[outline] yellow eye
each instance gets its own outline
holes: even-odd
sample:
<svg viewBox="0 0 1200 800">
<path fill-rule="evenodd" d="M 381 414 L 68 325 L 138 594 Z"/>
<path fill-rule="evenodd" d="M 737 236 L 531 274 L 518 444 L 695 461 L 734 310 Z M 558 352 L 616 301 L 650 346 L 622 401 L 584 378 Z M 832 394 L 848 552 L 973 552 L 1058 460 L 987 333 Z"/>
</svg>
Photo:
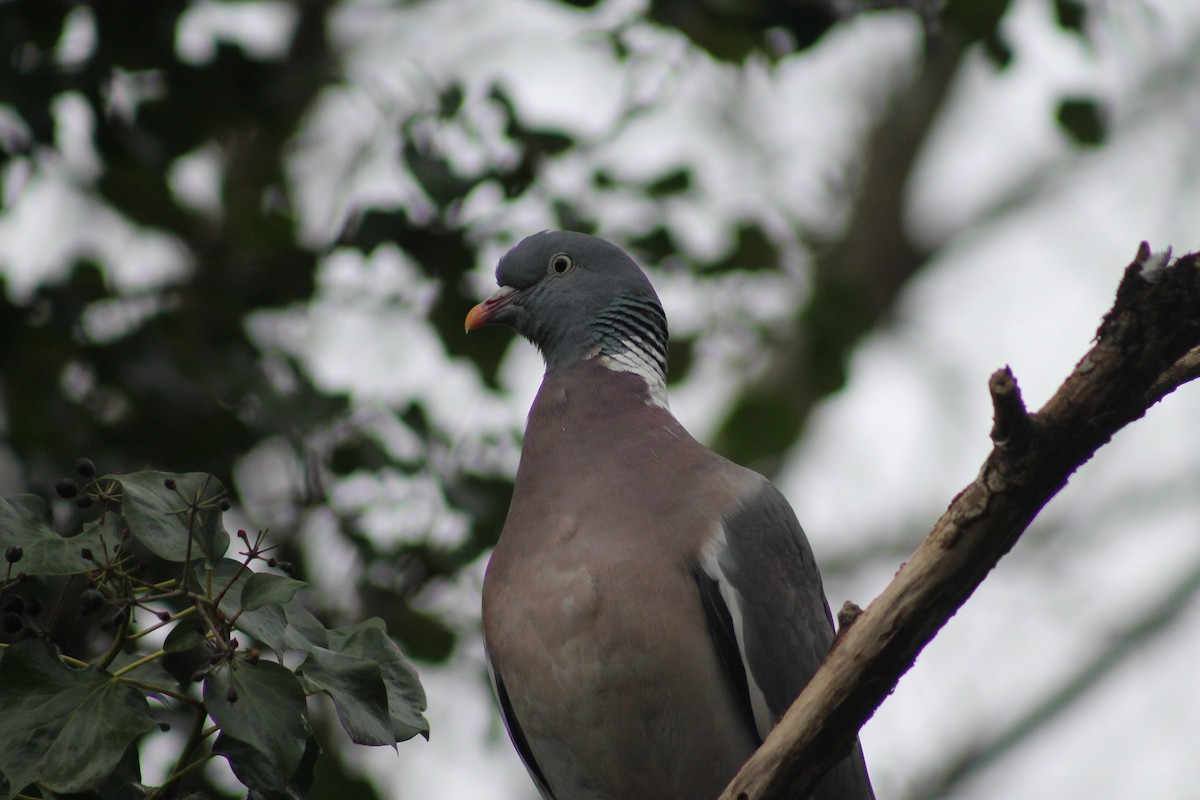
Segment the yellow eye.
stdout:
<svg viewBox="0 0 1200 800">
<path fill-rule="evenodd" d="M 570 271 L 574 266 L 574 261 L 567 253 L 558 253 L 551 258 L 550 263 L 550 271 L 556 275 L 564 275 Z"/>
</svg>

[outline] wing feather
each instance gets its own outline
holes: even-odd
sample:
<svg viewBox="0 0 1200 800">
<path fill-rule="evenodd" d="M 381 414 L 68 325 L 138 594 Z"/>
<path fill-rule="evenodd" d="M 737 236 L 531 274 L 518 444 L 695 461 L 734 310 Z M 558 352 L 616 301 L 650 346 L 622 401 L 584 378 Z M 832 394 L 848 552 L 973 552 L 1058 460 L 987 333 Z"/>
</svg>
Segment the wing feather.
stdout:
<svg viewBox="0 0 1200 800">
<path fill-rule="evenodd" d="M 488 664 L 489 673 L 497 697 L 503 723 L 518 754 L 544 800 L 556 800 L 541 769 L 537 763 L 513 709 L 501 676 L 489 659 Z"/>
<path fill-rule="evenodd" d="M 811 547 L 791 507 L 775 487 L 763 478 L 757 489 L 725 517 L 703 553 L 701 587 L 712 636 L 725 662 L 739 661 L 744 678 L 738 686 L 761 741 L 822 664 L 834 637 L 833 621 Z M 856 744 L 854 752 L 828 772 L 812 797 L 817 800 L 871 800 L 873 794 L 860 748 Z M 726 653 L 736 646 L 736 659 Z"/>
</svg>

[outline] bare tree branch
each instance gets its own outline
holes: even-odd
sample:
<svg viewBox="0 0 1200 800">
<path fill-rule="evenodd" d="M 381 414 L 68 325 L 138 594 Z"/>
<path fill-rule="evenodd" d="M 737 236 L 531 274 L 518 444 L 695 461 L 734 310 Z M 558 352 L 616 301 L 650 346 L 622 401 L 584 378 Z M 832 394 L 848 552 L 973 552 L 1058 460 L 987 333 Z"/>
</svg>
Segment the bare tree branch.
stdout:
<svg viewBox="0 0 1200 800">
<path fill-rule="evenodd" d="M 996 410 L 994 446 L 975 481 L 958 494 L 925 540 L 879 597 L 839 636 L 825 663 L 764 743 L 724 791 L 721 800 L 774 800 L 803 797 L 830 765 L 848 753 L 860 727 L 870 717 L 923 649 L 1018 539 L 1043 506 L 1065 485 L 1070 475 L 1125 425 L 1141 417 L 1151 405 L 1198 373 L 1196 350 L 1200 345 L 1200 253 L 1185 256 L 1168 266 L 1166 254 L 1153 254 L 1144 242 L 1120 283 L 1114 304 L 1099 327 L 1095 344 L 1042 409 L 1032 416 L 1025 413 L 1015 381 L 1007 367 L 994 374 L 989 384 Z"/>
</svg>

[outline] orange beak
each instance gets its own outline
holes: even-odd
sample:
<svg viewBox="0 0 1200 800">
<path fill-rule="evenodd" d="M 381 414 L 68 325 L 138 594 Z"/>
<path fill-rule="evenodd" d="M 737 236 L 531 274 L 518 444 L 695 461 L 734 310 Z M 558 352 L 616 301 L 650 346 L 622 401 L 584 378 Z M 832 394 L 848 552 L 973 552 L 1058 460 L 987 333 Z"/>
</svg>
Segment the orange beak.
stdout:
<svg viewBox="0 0 1200 800">
<path fill-rule="evenodd" d="M 502 286 L 498 291 L 471 309 L 466 316 L 464 326 L 466 334 L 489 323 L 498 310 L 509 303 L 517 291 L 514 287 Z"/>
</svg>

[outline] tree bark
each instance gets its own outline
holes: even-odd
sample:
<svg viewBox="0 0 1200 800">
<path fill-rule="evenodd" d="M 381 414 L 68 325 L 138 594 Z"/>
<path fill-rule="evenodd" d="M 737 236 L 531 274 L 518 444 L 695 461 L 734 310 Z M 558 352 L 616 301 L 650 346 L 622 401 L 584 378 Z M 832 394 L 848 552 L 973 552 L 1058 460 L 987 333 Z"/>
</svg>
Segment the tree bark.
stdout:
<svg viewBox="0 0 1200 800">
<path fill-rule="evenodd" d="M 1135 259 L 1126 269 L 1113 306 L 1101 322 L 1095 343 L 1044 407 L 1035 414 L 1027 414 L 1015 379 L 1008 367 L 995 372 L 988 383 L 994 406 L 993 448 L 975 480 L 958 494 L 926 539 L 880 595 L 840 633 L 823 665 L 780 722 L 723 793 L 720 800 L 775 800 L 804 797 L 827 768 L 848 753 L 860 727 L 884 700 L 921 651 L 1016 542 L 1044 505 L 1065 485 L 1070 475 L 1124 426 L 1137 419 L 1166 394 L 1200 374 L 1200 252 L 1170 262 L 1169 253 L 1154 254 L 1143 242 Z"/>
</svg>

